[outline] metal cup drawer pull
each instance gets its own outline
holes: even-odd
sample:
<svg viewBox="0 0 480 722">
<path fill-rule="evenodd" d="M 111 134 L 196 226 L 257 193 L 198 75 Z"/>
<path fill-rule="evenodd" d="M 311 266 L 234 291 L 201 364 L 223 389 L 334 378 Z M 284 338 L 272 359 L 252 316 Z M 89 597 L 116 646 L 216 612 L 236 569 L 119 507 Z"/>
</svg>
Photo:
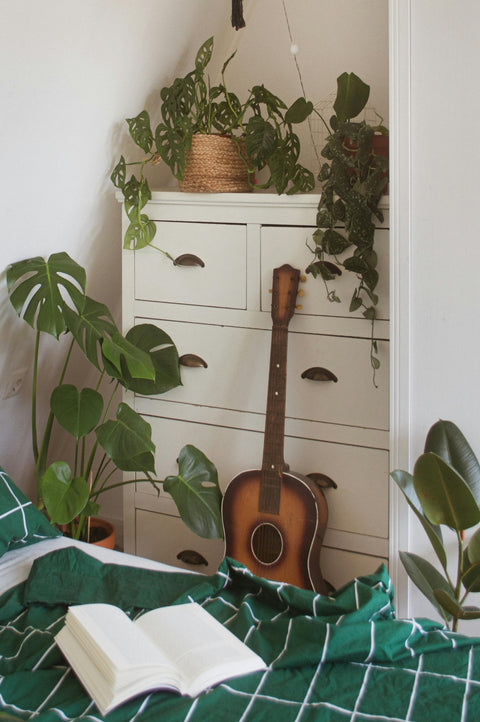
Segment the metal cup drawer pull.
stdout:
<svg viewBox="0 0 480 722">
<path fill-rule="evenodd" d="M 332 381 L 336 383 L 338 380 L 337 376 L 331 371 L 323 367 L 311 367 L 302 372 L 301 378 L 305 378 L 317 381 Z"/>
<path fill-rule="evenodd" d="M 199 356 L 191 353 L 180 355 L 179 360 L 180 365 L 187 367 L 202 367 L 207 368 L 208 366 L 207 362 Z"/>
<path fill-rule="evenodd" d="M 191 565 L 199 566 L 201 565 L 208 566 L 208 562 L 205 557 L 195 550 L 185 549 L 177 554 L 176 558 L 185 563 Z"/>
<path fill-rule="evenodd" d="M 192 266 L 205 267 L 205 262 L 199 257 L 193 254 L 186 253 L 180 255 L 173 260 L 174 265 L 181 266 Z"/>
</svg>

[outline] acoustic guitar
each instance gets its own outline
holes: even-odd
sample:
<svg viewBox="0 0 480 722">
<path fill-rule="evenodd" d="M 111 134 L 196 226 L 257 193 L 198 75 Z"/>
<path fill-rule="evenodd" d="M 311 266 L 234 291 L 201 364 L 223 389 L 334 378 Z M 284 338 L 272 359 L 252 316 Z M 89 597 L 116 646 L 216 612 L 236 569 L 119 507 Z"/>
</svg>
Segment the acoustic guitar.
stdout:
<svg viewBox="0 0 480 722">
<path fill-rule="evenodd" d="M 273 270 L 272 333 L 262 469 L 242 472 L 229 483 L 223 498 L 222 509 L 227 555 L 243 563 L 256 575 L 292 584 L 321 593 L 328 593 L 329 588 L 322 576 L 320 564 L 320 552 L 328 516 L 327 502 L 321 489 L 308 478 L 290 471 L 284 460 L 284 441 L 288 330 L 288 325 L 294 313 L 300 272 L 287 264 Z"/>
</svg>

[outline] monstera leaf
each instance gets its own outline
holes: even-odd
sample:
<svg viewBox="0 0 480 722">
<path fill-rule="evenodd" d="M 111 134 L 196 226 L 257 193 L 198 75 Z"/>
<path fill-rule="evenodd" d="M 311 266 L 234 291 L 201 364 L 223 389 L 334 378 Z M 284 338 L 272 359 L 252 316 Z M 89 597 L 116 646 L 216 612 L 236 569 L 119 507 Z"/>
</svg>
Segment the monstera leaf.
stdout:
<svg viewBox="0 0 480 722">
<path fill-rule="evenodd" d="M 164 490 L 171 494 L 185 524 L 198 535 L 207 538 L 223 538 L 223 528 L 220 509 L 222 495 L 218 483 L 218 475 L 214 464 L 198 449 L 191 445 L 187 445 L 182 448 L 178 458 L 179 472 L 177 476 L 168 476 L 164 482 Z"/>
<path fill-rule="evenodd" d="M 43 476 L 41 488 L 43 500 L 51 521 L 55 524 L 68 524 L 84 510 L 89 498 L 89 489 L 87 481 L 83 477 L 72 478 L 70 467 L 66 462 L 60 461 L 52 463 Z"/>
<path fill-rule="evenodd" d="M 155 472 L 154 463 L 155 446 L 151 439 L 151 426 L 135 411 L 124 403 L 120 403 L 115 420 L 109 420 L 97 428 L 95 432 L 99 443 L 118 468 L 124 471 L 141 471 L 146 474 Z"/>
<path fill-rule="evenodd" d="M 68 307 L 64 308 L 65 321 L 75 340 L 90 361 L 100 370 L 101 366 L 99 361 L 100 353 L 100 349 L 99 342 L 106 336 L 111 336 L 117 332 L 117 328 L 109 310 L 105 305 L 85 296 L 83 304 L 81 308 L 75 310 Z"/>
<path fill-rule="evenodd" d="M 36 330 L 45 332 L 57 338 L 67 329 L 64 315 L 66 304 L 65 297 L 69 298 L 77 310 L 83 307 L 86 278 L 85 270 L 64 252 L 52 254 L 47 260 L 40 257 L 36 257 L 14 263 L 7 270 L 7 283 L 10 300 L 18 315 Z"/>
<path fill-rule="evenodd" d="M 103 408 L 103 396 L 92 388 L 85 388 L 80 391 L 73 385 L 60 385 L 53 390 L 50 401 L 52 411 L 59 424 L 77 440 L 89 434 L 100 421 Z"/>
</svg>

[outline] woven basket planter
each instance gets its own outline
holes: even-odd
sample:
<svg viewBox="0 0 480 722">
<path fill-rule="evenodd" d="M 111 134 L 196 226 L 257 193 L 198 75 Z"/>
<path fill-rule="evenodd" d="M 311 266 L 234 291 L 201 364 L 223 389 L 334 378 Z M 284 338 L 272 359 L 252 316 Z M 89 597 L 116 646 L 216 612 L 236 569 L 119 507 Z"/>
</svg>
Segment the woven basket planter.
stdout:
<svg viewBox="0 0 480 722">
<path fill-rule="evenodd" d="M 248 192 L 252 190 L 248 178 L 247 166 L 239 154 L 237 143 L 227 136 L 215 135 L 195 134 L 192 138 L 191 149 L 186 152 L 186 162 L 183 180 L 178 182 L 180 190 L 186 192 L 210 192 L 215 193 L 238 192 Z"/>
</svg>

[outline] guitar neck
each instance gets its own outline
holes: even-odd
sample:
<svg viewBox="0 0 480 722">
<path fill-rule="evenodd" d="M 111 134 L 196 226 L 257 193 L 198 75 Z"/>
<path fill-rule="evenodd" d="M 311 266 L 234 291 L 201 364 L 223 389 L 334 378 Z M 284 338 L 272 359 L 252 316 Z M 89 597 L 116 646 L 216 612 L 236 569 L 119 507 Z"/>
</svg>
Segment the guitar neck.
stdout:
<svg viewBox="0 0 480 722">
<path fill-rule="evenodd" d="M 284 439 L 286 392 L 287 353 L 288 347 L 288 329 L 286 325 L 272 327 L 272 334 L 269 375 L 262 468 L 262 478 L 259 503 L 259 510 L 277 514 L 280 503 L 281 480 L 285 465 L 284 460 Z"/>
</svg>

